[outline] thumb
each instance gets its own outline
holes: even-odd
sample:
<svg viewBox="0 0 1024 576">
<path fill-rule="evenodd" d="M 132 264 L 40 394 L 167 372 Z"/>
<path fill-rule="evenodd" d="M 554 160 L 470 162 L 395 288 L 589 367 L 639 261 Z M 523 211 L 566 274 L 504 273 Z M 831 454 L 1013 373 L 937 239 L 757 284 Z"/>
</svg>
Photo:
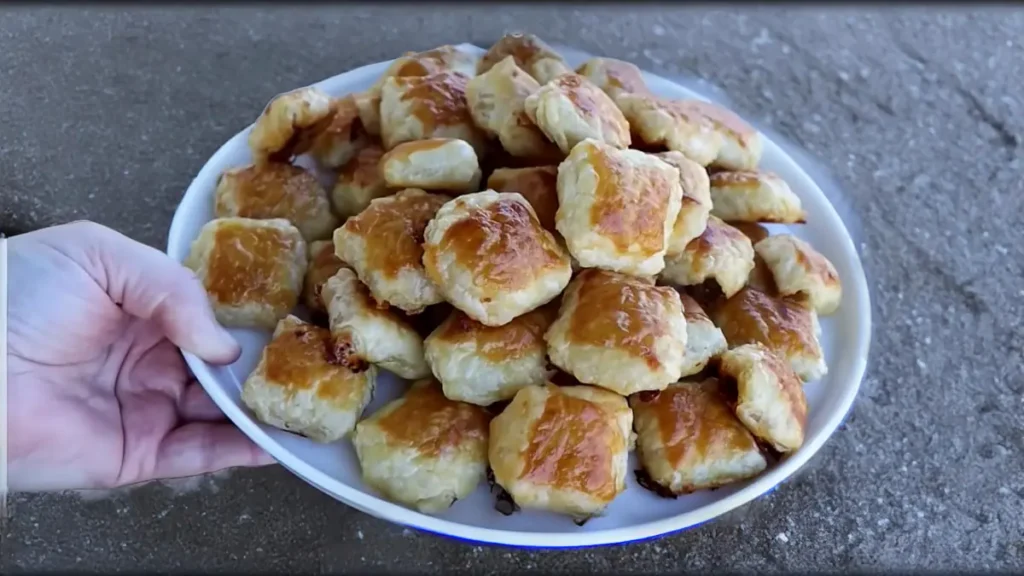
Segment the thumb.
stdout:
<svg viewBox="0 0 1024 576">
<path fill-rule="evenodd" d="M 66 251 L 77 250 L 83 251 L 84 258 L 78 259 L 79 263 L 100 285 L 112 300 L 130 315 L 156 322 L 170 341 L 180 348 L 213 363 L 231 363 L 241 354 L 238 344 L 216 320 L 205 291 L 193 272 L 160 251 L 135 241 L 113 230 L 91 222 L 76 222 L 58 227 L 67 244 L 61 247 Z"/>
</svg>

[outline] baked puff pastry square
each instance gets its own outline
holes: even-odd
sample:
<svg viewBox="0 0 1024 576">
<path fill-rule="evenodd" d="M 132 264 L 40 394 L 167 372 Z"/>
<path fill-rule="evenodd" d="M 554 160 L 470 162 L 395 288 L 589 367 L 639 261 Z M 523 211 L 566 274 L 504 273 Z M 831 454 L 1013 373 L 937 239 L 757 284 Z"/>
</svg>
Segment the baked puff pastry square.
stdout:
<svg viewBox="0 0 1024 576">
<path fill-rule="evenodd" d="M 355 99 L 352 95 L 332 100 L 332 116 L 329 124 L 315 136 L 308 152 L 320 166 L 331 169 L 337 169 L 345 164 L 361 149 L 367 145 L 368 137 L 359 120 L 358 109 Z"/>
<path fill-rule="evenodd" d="M 379 167 L 386 186 L 393 188 L 420 188 L 426 190 L 444 190 L 456 193 L 476 192 L 479 188 L 481 173 L 477 156 L 472 146 L 463 140 L 442 138 L 433 138 L 402 143 L 394 147 L 381 158 Z"/>
<path fill-rule="evenodd" d="M 450 400 L 443 395 L 439 384 L 430 380 L 422 380 L 413 384 L 405 395 L 393 401 L 357 425 L 352 439 L 361 467 L 364 482 L 391 500 L 414 508 L 424 513 L 438 513 L 471 494 L 485 477 L 487 465 L 489 415 L 483 408 Z"/>
<path fill-rule="evenodd" d="M 616 101 L 632 130 L 646 146 L 662 147 L 679 152 L 702 166 L 708 166 L 717 158 L 723 145 L 723 138 L 711 122 L 685 101 L 672 100 L 641 93 L 620 94 Z"/>
<path fill-rule="evenodd" d="M 307 152 L 318 134 L 331 123 L 335 107 L 329 95 L 314 87 L 305 87 L 276 96 L 271 100 L 255 123 L 248 137 L 248 144 L 253 157 L 257 163 L 268 161 L 290 161 L 293 157 Z"/>
<path fill-rule="evenodd" d="M 710 361 L 728 350 L 728 344 L 724 335 L 696 300 L 685 293 L 679 293 L 686 322 L 686 330 L 687 334 L 681 374 L 685 377 L 699 373 L 706 368 Z"/>
<path fill-rule="evenodd" d="M 732 111 L 708 102 L 694 99 L 684 101 L 685 105 L 699 114 L 709 123 L 721 139 L 721 145 L 715 158 L 711 163 L 712 167 L 730 170 L 753 170 L 759 165 L 763 149 L 763 141 L 760 133 Z"/>
<path fill-rule="evenodd" d="M 559 315 L 546 334 L 549 358 L 557 366 L 585 384 L 593 384 L 624 395 L 647 390 L 661 390 L 681 377 L 687 338 L 687 327 L 679 294 L 670 287 L 655 286 L 651 280 L 598 269 L 583 269 L 570 283 L 563 297 Z"/>
<path fill-rule="evenodd" d="M 551 303 L 522 315 L 501 326 L 491 328 L 472 319 L 457 309 L 424 341 L 425 355 L 434 375 L 442 384 L 445 396 L 451 399 L 484 406 L 510 399 L 521 389 L 527 386 L 544 384 L 551 374 L 547 359 L 547 348 L 544 335 L 557 313 L 557 305 Z"/>
<path fill-rule="evenodd" d="M 702 381 L 684 381 L 673 384 L 659 394 L 639 394 L 630 397 L 629 402 L 634 414 L 634 426 L 637 433 L 637 452 L 644 471 L 651 480 L 672 495 L 681 495 L 704 489 L 715 488 L 756 476 L 767 467 L 767 462 L 754 437 L 733 412 L 716 379 L 709 378 Z"/>
<path fill-rule="evenodd" d="M 349 220 L 334 232 L 334 243 L 337 256 L 355 270 L 360 280 L 367 285 L 376 300 L 396 307 L 410 314 L 418 313 L 428 306 L 444 301 L 441 291 L 427 275 L 423 266 L 423 236 L 428 223 L 440 207 L 449 200 L 448 196 L 428 193 L 419 189 L 409 188 L 394 195 L 373 200 L 367 208 Z"/>
<path fill-rule="evenodd" d="M 624 490 L 631 440 L 633 415 L 625 399 L 613 393 L 588 386 L 531 386 L 520 390 L 510 404 L 490 424 L 489 460 L 495 480 L 520 507 L 546 510 L 568 515 L 579 521 L 601 515 L 608 504 Z"/>
<path fill-rule="evenodd" d="M 541 226 L 532 208 L 521 195 L 514 193 L 500 193 L 490 190 L 458 197 L 441 207 L 434 218 L 426 227 L 423 262 L 428 276 L 451 304 L 475 320 L 489 326 L 502 326 L 518 316 L 549 302 L 560 294 L 568 283 L 572 273 L 569 256 L 553 235 Z"/>
<path fill-rule="evenodd" d="M 642 276 L 651 276 L 661 271 L 665 264 L 664 256 L 680 209 L 682 194 L 679 171 L 669 164 L 649 154 L 635 150 L 621 150 L 594 140 L 587 140 L 577 145 L 558 169 L 557 187 L 559 206 L 556 215 L 556 227 L 564 239 L 570 252 L 583 267 L 597 267 Z"/>
<path fill-rule="evenodd" d="M 614 102 L 599 88 L 582 76 L 572 73 L 556 77 L 525 99 L 525 110 L 530 119 L 566 155 L 578 144 L 587 139 L 597 140 L 619 149 L 626 149 L 631 145 L 630 125 Z"/>
<path fill-rule="evenodd" d="M 217 181 L 214 210 L 215 217 L 240 217 L 258 219 L 284 218 L 292 222 L 308 241 L 328 239 L 339 223 L 331 211 L 327 194 L 315 176 L 305 169 L 284 162 L 268 162 L 230 169 L 221 174 Z"/>
<path fill-rule="evenodd" d="M 322 313 L 326 313 L 326 307 L 322 297 L 323 284 L 340 269 L 346 265 L 336 256 L 332 239 L 309 243 L 309 254 L 308 265 L 303 284 L 302 301 L 310 311 Z"/>
<path fill-rule="evenodd" d="M 748 171 L 724 171 L 715 173 L 710 176 L 710 189 L 713 208 L 712 214 L 726 221 L 775 223 L 803 223 L 807 219 L 800 200 L 781 177 L 770 172 Z"/>
<path fill-rule="evenodd" d="M 682 195 L 679 213 L 674 224 L 667 249 L 667 254 L 674 254 L 682 251 L 690 241 L 700 236 L 706 228 L 709 214 L 711 213 L 712 205 L 709 176 L 704 168 L 681 153 L 673 151 L 654 154 L 655 156 L 679 170 Z"/>
<path fill-rule="evenodd" d="M 632 63 L 611 58 L 598 58 L 589 59 L 577 69 L 576 73 L 586 78 L 600 88 L 615 101 L 621 94 L 633 93 L 650 94 L 640 69 Z"/>
<path fill-rule="evenodd" d="M 307 245 L 298 229 L 285 219 L 260 220 L 230 217 L 212 220 L 203 226 L 184 263 L 186 267 L 194 271 L 207 293 L 217 320 L 224 326 L 272 329 L 297 305 L 307 265 Z"/>
<path fill-rule="evenodd" d="M 713 279 L 726 297 L 730 297 L 746 285 L 750 273 L 754 266 L 755 253 L 749 238 L 741 232 L 714 216 L 710 216 L 704 231 L 700 236 L 689 243 L 682 252 L 667 257 L 660 277 L 663 281 L 678 286 L 696 286 Z"/>
<path fill-rule="evenodd" d="M 382 97 L 380 106 L 381 124 L 381 135 L 384 146 L 388 150 L 404 142 L 434 138 L 451 138 L 464 140 L 482 153 L 485 148 L 486 139 L 473 122 L 466 99 L 466 88 L 469 78 L 461 73 L 452 71 L 443 71 L 431 75 L 407 77 L 391 77 L 386 80 L 381 91 Z"/>
<path fill-rule="evenodd" d="M 815 310 L 802 298 L 788 297 L 774 297 L 749 286 L 711 309 L 711 317 L 722 331 L 731 348 L 751 343 L 759 343 L 790 364 L 797 375 L 804 381 L 815 381 L 827 374 L 827 367 L 819 340 L 821 330 Z"/>
<path fill-rule="evenodd" d="M 555 157 L 559 152 L 557 148 L 530 119 L 525 110 L 525 99 L 540 88 L 538 82 L 517 66 L 513 57 L 509 56 L 487 71 L 469 80 L 466 90 L 466 97 L 473 120 L 479 128 L 493 138 L 497 138 L 504 150 L 514 157 L 531 158 Z"/>
<path fill-rule="evenodd" d="M 804 295 L 819 315 L 828 315 L 834 313 L 839 306 L 842 296 L 842 289 L 838 273 L 830 261 L 806 242 L 789 234 L 782 234 L 763 239 L 754 245 L 755 252 L 762 258 L 772 274 L 775 286 L 782 296 Z"/>
<path fill-rule="evenodd" d="M 260 421 L 274 427 L 300 434 L 318 442 L 331 442 L 341 439 L 352 431 L 363 410 L 372 398 L 376 380 L 376 368 L 363 364 L 353 367 L 351 359 L 340 357 L 334 347 L 329 330 L 305 322 L 293 316 L 287 316 L 278 323 L 272 340 L 263 350 L 259 363 L 243 384 L 241 399 Z"/>
<path fill-rule="evenodd" d="M 389 195 L 393 191 L 387 187 L 379 168 L 380 161 L 384 154 L 383 148 L 378 143 L 369 143 L 358 151 L 353 157 L 338 170 L 336 182 L 331 191 L 331 198 L 336 214 L 343 219 L 355 216 L 367 208 L 373 199 Z"/>
<path fill-rule="evenodd" d="M 807 413 L 807 404 L 801 381 L 786 361 L 758 342 L 737 347 L 723 355 L 719 369 L 722 378 L 734 380 L 736 389 L 735 414 L 752 434 L 782 454 L 796 451 L 804 442 Z"/>
<path fill-rule="evenodd" d="M 533 34 L 519 33 L 510 33 L 505 35 L 494 44 L 490 48 L 480 60 L 478 64 L 477 73 L 483 74 L 510 56 L 514 58 L 515 64 L 535 79 L 541 86 L 563 74 L 572 72 L 571 68 L 556 51 Z"/>
<path fill-rule="evenodd" d="M 541 166 L 521 168 L 500 168 L 493 171 L 487 181 L 487 187 L 498 192 L 519 193 L 530 204 L 542 226 L 547 230 L 553 233 L 557 232 L 555 225 L 555 217 L 558 207 L 557 178 L 558 170 L 557 166 Z"/>
<path fill-rule="evenodd" d="M 423 340 L 413 327 L 387 306 L 381 306 L 374 300 L 365 286 L 351 269 L 342 268 L 326 281 L 322 289 L 322 299 L 327 309 L 329 326 L 336 345 L 407 380 L 429 377 L 430 371 L 424 357 Z"/>
</svg>

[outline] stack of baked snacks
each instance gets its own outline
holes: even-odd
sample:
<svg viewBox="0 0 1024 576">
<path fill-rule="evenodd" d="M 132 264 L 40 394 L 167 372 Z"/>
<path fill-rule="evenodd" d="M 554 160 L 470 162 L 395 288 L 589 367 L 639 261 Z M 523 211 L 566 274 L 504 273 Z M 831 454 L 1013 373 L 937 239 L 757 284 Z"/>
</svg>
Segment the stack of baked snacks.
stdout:
<svg viewBox="0 0 1024 576">
<path fill-rule="evenodd" d="M 274 97 L 248 134 L 254 163 L 224 172 L 215 191 L 215 219 L 204 227 L 187 261 L 207 290 L 217 317 L 226 327 L 274 330 L 256 369 L 245 382 L 242 398 L 262 422 L 327 443 L 351 435 L 366 483 L 387 498 L 432 514 L 444 510 L 489 477 L 512 508 L 539 508 L 566 514 L 579 522 L 600 514 L 627 486 L 630 450 L 638 451 L 638 483 L 670 498 L 751 478 L 803 443 L 808 409 L 802 385 L 827 374 L 817 317 L 834 313 L 841 303 L 841 284 L 834 266 L 808 243 L 790 234 L 771 234 L 764 224 L 802 224 L 807 217 L 799 198 L 778 175 L 759 169 L 763 137 L 734 113 L 704 101 L 667 99 L 651 93 L 636 65 L 608 58 L 593 58 L 575 70 L 549 45 L 529 34 L 507 34 L 479 58 L 450 45 L 400 56 L 367 91 L 334 98 L 311 86 Z M 379 368 L 414 382 L 404 395 L 364 419 Z M 303 154 L 336 178 L 330 192 L 294 160 Z M 292 316 L 301 300 L 312 322 Z"/>
</svg>

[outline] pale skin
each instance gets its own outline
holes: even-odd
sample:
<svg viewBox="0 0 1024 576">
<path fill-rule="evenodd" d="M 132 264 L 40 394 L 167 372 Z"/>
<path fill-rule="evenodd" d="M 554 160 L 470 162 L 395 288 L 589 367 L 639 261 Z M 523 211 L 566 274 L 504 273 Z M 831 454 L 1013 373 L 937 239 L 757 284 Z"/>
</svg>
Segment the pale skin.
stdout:
<svg viewBox="0 0 1024 576">
<path fill-rule="evenodd" d="M 233 467 L 267 465 L 274 461 L 227 420 L 190 374 L 178 348 L 193 353 L 211 363 L 231 363 L 241 354 L 237 343 L 215 321 L 203 288 L 191 272 L 164 254 L 102 226 L 88 222 L 75 222 L 13 237 L 8 241 L 8 472 L 11 491 L 111 488 L 155 479 L 191 476 Z"/>
</svg>

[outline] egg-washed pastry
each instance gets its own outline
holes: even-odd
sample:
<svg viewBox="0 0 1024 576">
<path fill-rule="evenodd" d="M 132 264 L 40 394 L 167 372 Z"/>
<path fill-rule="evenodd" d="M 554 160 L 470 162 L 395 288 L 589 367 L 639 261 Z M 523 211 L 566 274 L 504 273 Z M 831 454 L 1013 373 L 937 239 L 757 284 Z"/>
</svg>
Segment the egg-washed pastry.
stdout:
<svg viewBox="0 0 1024 576">
<path fill-rule="evenodd" d="M 380 159 L 380 171 L 383 176 L 385 185 L 392 188 L 420 188 L 426 190 L 443 190 L 457 193 L 474 192 L 479 189 L 481 173 L 477 156 L 472 146 L 463 140 L 442 138 L 435 138 L 401 143 L 390 150 Z"/>
<path fill-rule="evenodd" d="M 474 55 L 450 45 L 445 45 L 422 52 L 408 52 L 395 60 L 369 90 L 354 95 L 354 99 L 362 125 L 369 134 L 376 136 L 381 135 L 380 116 L 381 88 L 388 78 L 424 76 L 447 70 L 457 71 L 469 77 L 474 77 L 477 59 Z"/>
<path fill-rule="evenodd" d="M 309 257 L 307 269 L 303 284 L 302 301 L 311 312 L 326 313 L 326 307 L 322 297 L 323 284 L 340 269 L 345 267 L 344 263 L 336 256 L 332 240 L 313 241 L 308 246 Z"/>
<path fill-rule="evenodd" d="M 572 73 L 557 77 L 526 98 L 525 109 L 530 119 L 566 155 L 579 143 L 587 139 L 594 139 L 605 143 L 612 147 L 622 149 L 628 148 L 631 142 L 630 125 L 614 102 L 599 88 L 582 76 Z"/>
<path fill-rule="evenodd" d="M 649 154 L 634 150 L 621 150 L 594 140 L 587 140 L 577 145 L 558 169 L 557 186 L 559 205 L 556 215 L 556 228 L 565 240 L 570 252 L 583 267 L 597 267 L 642 276 L 651 276 L 661 271 L 665 264 L 664 256 L 680 208 L 682 195 L 679 172 L 675 167 Z"/>
<path fill-rule="evenodd" d="M 221 174 L 217 181 L 214 210 L 215 217 L 238 217 L 258 219 L 285 218 L 298 228 L 307 241 L 319 240 L 329 238 L 339 223 L 331 211 L 327 194 L 314 175 L 305 169 L 284 162 L 267 162 L 228 170 Z"/>
<path fill-rule="evenodd" d="M 307 265 L 307 245 L 298 229 L 285 219 L 258 220 L 245 218 L 229 217 L 212 220 L 203 226 L 184 263 L 186 267 L 194 271 L 207 293 L 217 320 L 224 326 L 272 329 L 297 305 Z"/>
<path fill-rule="evenodd" d="M 455 309 L 448 302 L 443 302 L 426 307 L 421 313 L 413 315 L 406 314 L 399 311 L 422 338 L 425 339 L 445 322 Z"/>
<path fill-rule="evenodd" d="M 648 94 L 649 92 L 640 69 L 632 63 L 611 58 L 596 57 L 587 61 L 577 69 L 576 73 L 586 78 L 600 88 L 614 100 L 620 95 L 626 93 L 635 93 Z"/>
<path fill-rule="evenodd" d="M 367 208 L 373 199 L 389 195 L 394 191 L 388 188 L 379 169 L 379 163 L 384 154 L 383 148 L 378 143 L 369 143 L 358 151 L 348 162 L 339 169 L 336 181 L 331 193 L 331 198 L 336 214 L 343 219 L 355 216 Z"/>
<path fill-rule="evenodd" d="M 571 68 L 556 51 L 533 34 L 519 33 L 510 33 L 505 35 L 494 44 L 490 48 L 480 60 L 478 64 L 477 73 L 482 75 L 509 56 L 513 57 L 516 65 L 527 73 L 542 85 L 554 79 L 563 74 L 572 72 Z"/>
<path fill-rule="evenodd" d="M 686 106 L 694 110 L 708 121 L 721 138 L 721 145 L 715 158 L 710 164 L 715 167 L 733 170 L 756 170 L 762 156 L 763 142 L 760 133 L 732 111 L 705 101 L 694 99 L 684 101 Z"/>
<path fill-rule="evenodd" d="M 527 387 L 519 391 L 511 402 L 490 424 L 489 460 L 496 483 L 506 490 L 517 505 L 523 508 L 541 509 L 569 515 L 578 521 L 601 515 L 608 504 L 624 490 L 631 442 L 633 416 L 625 399 L 613 393 L 588 386 L 558 386 L 548 385 Z"/>
<path fill-rule="evenodd" d="M 680 378 L 688 335 L 682 304 L 678 293 L 670 287 L 655 286 L 652 280 L 598 269 L 584 269 L 572 280 L 563 296 L 559 314 L 545 336 L 551 362 L 583 383 L 596 385 L 624 395 L 647 390 L 661 390 Z"/>
<path fill-rule="evenodd" d="M 752 434 L 781 453 L 793 452 L 803 445 L 808 408 L 801 381 L 786 361 L 759 343 L 751 343 L 734 348 L 722 356 L 719 370 L 721 377 L 734 380 L 737 394 L 735 409 L 736 415 Z"/>
<path fill-rule="evenodd" d="M 555 217 L 558 207 L 557 178 L 558 172 L 557 166 L 539 166 L 523 168 L 500 168 L 493 171 L 487 181 L 487 188 L 500 192 L 516 192 L 523 196 L 532 207 L 540 223 L 546 230 L 555 233 Z"/>
<path fill-rule="evenodd" d="M 764 260 L 756 251 L 756 244 L 762 240 L 770 236 L 770 231 L 764 226 L 758 223 L 748 222 L 734 222 L 726 222 L 747 236 L 755 247 L 754 266 L 748 277 L 747 284 L 769 295 L 778 295 L 778 290 L 775 285 L 771 272 Z"/>
<path fill-rule="evenodd" d="M 807 215 L 802 208 L 801 202 L 782 178 L 772 172 L 748 171 L 725 171 L 713 173 L 710 177 L 710 190 L 713 207 L 712 214 L 726 221 L 775 223 L 804 223 Z"/>
<path fill-rule="evenodd" d="M 277 96 L 269 103 L 255 123 L 248 137 L 248 144 L 253 157 L 257 163 L 268 161 L 289 161 L 294 157 L 308 151 L 315 137 L 330 124 L 335 109 L 330 97 L 320 89 L 310 86 L 291 91 Z"/>
<path fill-rule="evenodd" d="M 687 105 L 687 101 L 672 100 L 641 93 L 620 94 L 616 101 L 632 130 L 646 147 L 662 147 L 679 152 L 702 166 L 708 166 L 717 158 L 723 145 L 723 136 L 715 130 L 713 124 L 695 109 Z"/>
<path fill-rule="evenodd" d="M 366 209 L 350 219 L 333 233 L 336 253 L 341 260 L 352 267 L 377 301 L 387 303 L 411 314 L 419 313 L 423 308 L 443 301 L 442 293 L 424 271 L 422 242 L 425 229 L 439 208 L 451 198 L 440 194 L 431 194 L 419 189 L 409 188 L 391 196 L 374 199 Z"/>
<path fill-rule="evenodd" d="M 681 373 L 683 377 L 701 373 L 712 359 L 719 356 L 729 349 L 724 334 L 714 323 L 697 301 L 688 294 L 679 292 L 686 324 L 686 342 Z"/>
<path fill-rule="evenodd" d="M 368 144 L 369 139 L 359 120 L 358 110 L 355 99 L 351 94 L 345 97 L 333 99 L 332 104 L 333 111 L 330 123 L 313 139 L 309 153 L 323 168 L 336 169 L 347 163 L 357 152 Z"/>
<path fill-rule="evenodd" d="M 424 358 L 423 341 L 419 334 L 393 310 L 381 305 L 373 299 L 366 287 L 349 268 L 342 268 L 326 281 L 322 290 L 322 299 L 327 309 L 330 330 L 336 343 L 352 350 L 355 355 L 407 379 L 417 379 L 429 376 L 430 370 Z"/>
<path fill-rule="evenodd" d="M 705 169 L 679 152 L 669 151 L 655 154 L 658 158 L 675 167 L 680 173 L 680 181 L 682 192 L 681 206 L 672 231 L 667 249 L 667 254 L 674 254 L 683 251 L 688 243 L 702 234 L 706 228 L 708 219 L 712 206 L 709 177 Z"/>
<path fill-rule="evenodd" d="M 489 136 L 497 138 L 504 150 L 516 157 L 555 157 L 559 150 L 530 119 L 525 110 L 525 100 L 531 94 L 539 90 L 540 86 L 534 79 L 517 66 L 513 57 L 508 56 L 489 70 L 469 80 L 466 89 L 466 98 L 474 123 Z"/>
<path fill-rule="evenodd" d="M 740 231 L 749 238 L 752 244 L 756 246 L 757 243 L 771 235 L 770 231 L 764 225 L 754 222 L 747 222 L 727 221 L 726 223 Z"/>
<path fill-rule="evenodd" d="M 300 434 L 318 442 L 331 442 L 341 439 L 352 431 L 363 410 L 372 398 L 376 381 L 376 368 L 341 356 L 343 352 L 335 348 L 329 331 L 289 315 L 278 323 L 271 341 L 263 350 L 259 363 L 243 384 L 241 399 L 260 421 L 277 428 Z"/>
<path fill-rule="evenodd" d="M 522 315 L 501 326 L 489 327 L 470 318 L 463 312 L 456 310 L 424 342 L 425 355 L 433 373 L 442 384 L 445 396 L 451 399 L 484 406 L 512 398 L 521 389 L 527 386 L 544 384 L 551 374 L 547 359 L 547 346 L 543 336 L 557 313 L 557 303 L 553 302 Z"/>
<path fill-rule="evenodd" d="M 500 193 L 489 190 L 458 197 L 441 207 L 434 218 L 426 227 L 423 263 L 428 276 L 451 304 L 475 320 L 489 326 L 502 326 L 518 316 L 549 302 L 560 294 L 568 283 L 572 273 L 569 256 L 551 233 L 542 227 L 528 202 L 518 193 Z"/>
<path fill-rule="evenodd" d="M 461 73 L 452 71 L 443 71 L 426 76 L 404 77 L 392 77 L 387 79 L 382 88 L 382 97 L 380 107 L 382 140 L 385 148 L 389 150 L 400 143 L 431 138 L 452 138 L 464 140 L 481 153 L 485 150 L 486 137 L 473 122 L 466 99 L 466 86 L 469 78 Z"/>
<path fill-rule="evenodd" d="M 714 323 L 719 326 L 731 347 L 752 343 L 761 343 L 778 356 L 789 363 L 800 378 L 805 381 L 814 381 L 824 376 L 828 371 L 819 341 L 820 327 L 815 310 L 801 297 L 773 297 L 752 287 L 746 287 L 710 311 Z"/>
<path fill-rule="evenodd" d="M 651 480 L 675 496 L 699 490 L 718 487 L 756 476 L 767 467 L 767 462 L 754 437 L 732 411 L 715 377 L 700 381 L 683 381 L 673 384 L 658 394 L 638 394 L 630 397 L 629 402 L 634 414 L 634 424 L 637 434 L 637 451 L 641 465 Z"/>
<path fill-rule="evenodd" d="M 413 384 L 404 396 L 393 401 L 357 425 L 352 439 L 360 464 L 364 482 L 391 500 L 414 508 L 424 513 L 438 513 L 471 494 L 485 477 L 487 464 L 489 414 L 481 407 L 450 400 L 443 395 L 439 384 L 430 380 L 422 380 Z"/>
<path fill-rule="evenodd" d="M 703 233 L 697 238 L 691 241 L 682 252 L 666 257 L 665 266 L 660 276 L 663 281 L 678 286 L 692 286 L 701 284 L 708 280 L 712 280 L 719 286 L 726 297 L 730 297 L 746 285 L 750 273 L 754 266 L 754 250 L 749 238 L 741 232 L 712 215 L 708 219 L 707 225 Z"/>
<path fill-rule="evenodd" d="M 842 296 L 842 289 L 838 273 L 830 261 L 806 242 L 789 234 L 782 234 L 763 239 L 754 245 L 755 252 L 760 256 L 771 271 L 775 285 L 781 295 L 785 296 L 801 294 L 807 297 L 811 305 L 819 315 L 828 315 L 834 313 L 839 306 Z"/>
</svg>

